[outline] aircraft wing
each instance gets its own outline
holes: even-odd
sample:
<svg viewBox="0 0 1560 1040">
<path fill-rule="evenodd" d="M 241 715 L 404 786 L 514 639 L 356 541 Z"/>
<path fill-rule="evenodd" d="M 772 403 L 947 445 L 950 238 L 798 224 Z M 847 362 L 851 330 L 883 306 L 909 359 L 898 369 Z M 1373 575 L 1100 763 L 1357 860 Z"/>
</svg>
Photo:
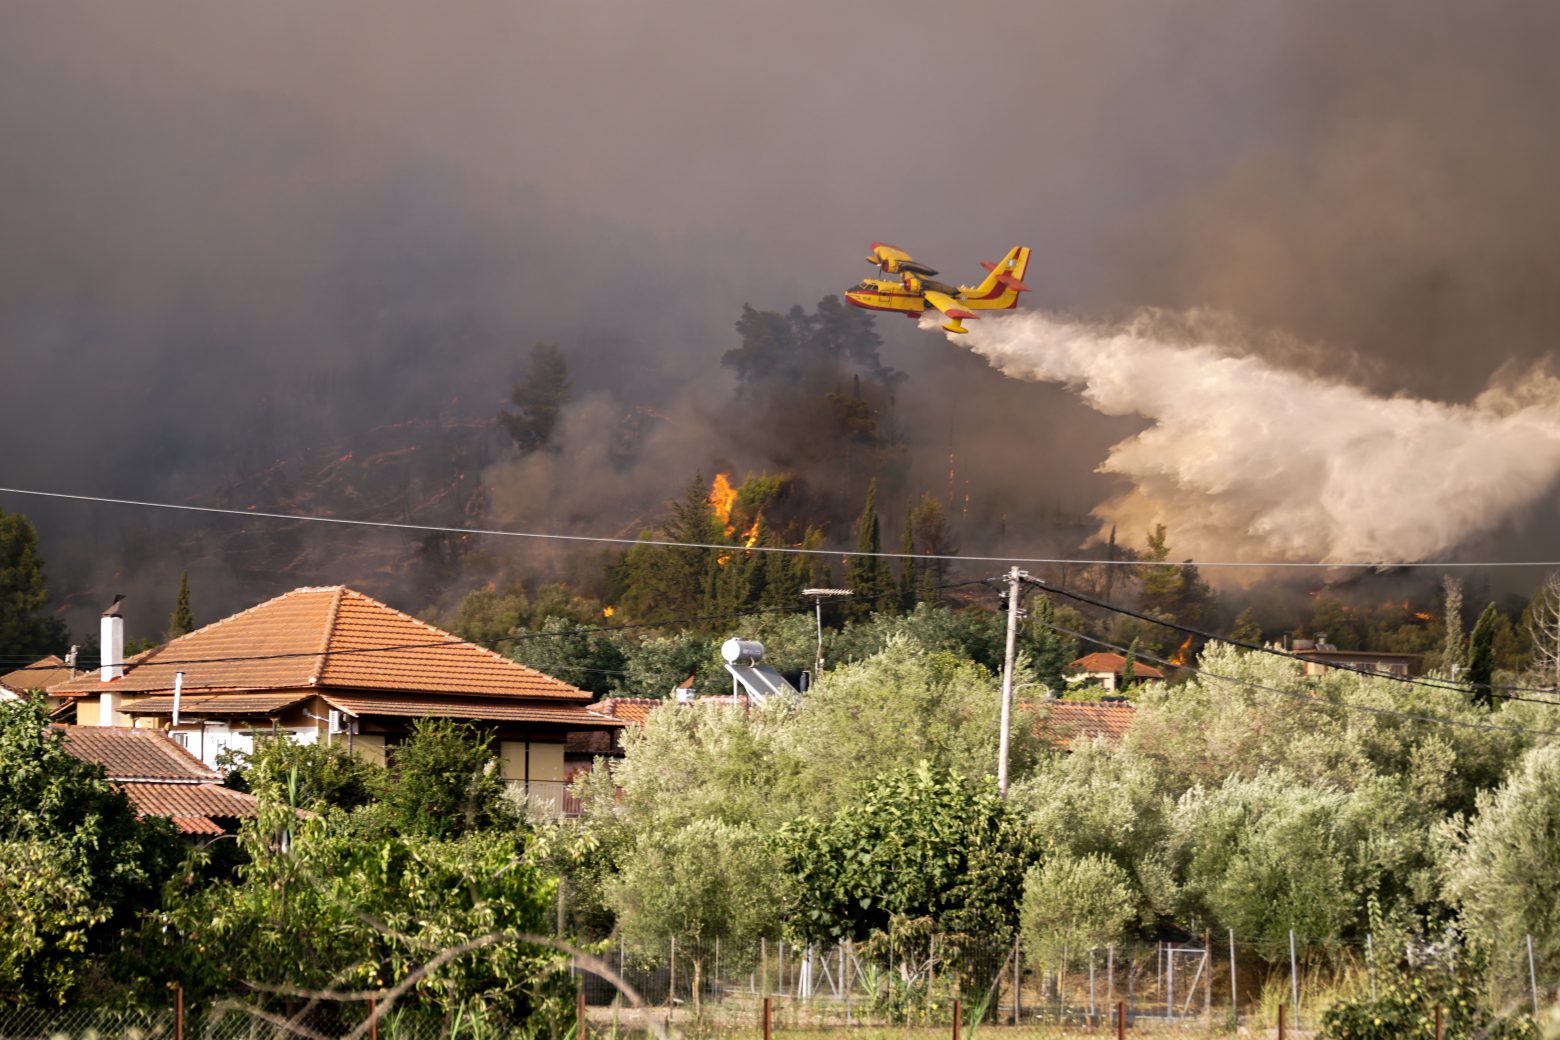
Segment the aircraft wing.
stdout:
<svg viewBox="0 0 1560 1040">
<path fill-rule="evenodd" d="M 958 306 L 959 302 L 947 294 L 930 289 L 923 294 L 926 302 L 937 309 L 949 318 L 960 319 L 976 319 L 976 315 L 970 311 Z"/>
<path fill-rule="evenodd" d="M 896 273 L 907 271 L 933 277 L 939 272 L 915 260 L 910 254 L 887 243 L 876 242 L 871 244 L 871 254 L 866 258 L 868 262 L 888 273 Z"/>
</svg>

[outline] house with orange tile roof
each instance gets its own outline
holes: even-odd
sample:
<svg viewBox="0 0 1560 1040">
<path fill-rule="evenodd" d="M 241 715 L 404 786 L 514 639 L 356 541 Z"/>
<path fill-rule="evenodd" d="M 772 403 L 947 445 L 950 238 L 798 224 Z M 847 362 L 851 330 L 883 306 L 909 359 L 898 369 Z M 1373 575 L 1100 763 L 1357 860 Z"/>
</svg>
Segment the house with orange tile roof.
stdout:
<svg viewBox="0 0 1560 1040">
<path fill-rule="evenodd" d="M 199 840 L 236 832 L 240 820 L 257 816 L 258 802 L 252 795 L 223 787 L 221 774 L 200 761 L 161 731 L 110 727 L 54 726 L 63 736 L 65 749 L 77 759 L 102 766 L 108 779 L 124 792 L 140 816 L 168 816 L 183 835 Z"/>
<path fill-rule="evenodd" d="M 1123 699 L 1091 701 L 1051 700 L 1044 702 L 1042 717 L 1037 721 L 1035 729 L 1040 738 L 1059 748 L 1068 749 L 1076 742 L 1087 743 L 1099 737 L 1113 744 L 1120 741 L 1135 720 L 1136 709 L 1132 703 Z"/>
<path fill-rule="evenodd" d="M 75 669 L 56 655 L 50 655 L 27 665 L 0 675 L 0 699 L 16 698 L 35 693 L 43 693 L 50 710 L 56 707 L 60 699 L 49 692 L 54 688 L 75 678 Z"/>
<path fill-rule="evenodd" d="M 1069 685 L 1096 685 L 1106 691 L 1115 691 L 1122 688 L 1126 660 L 1123 654 L 1108 652 L 1095 652 L 1076 659 L 1067 666 L 1068 680 Z M 1163 680 L 1164 672 L 1140 661 L 1134 664 L 1134 681 Z"/>
<path fill-rule="evenodd" d="M 118 600 L 102 618 L 102 667 L 54 689 L 72 701 L 78 726 L 160 729 L 202 762 L 214 767 L 225 750 L 249 752 L 257 739 L 286 734 L 300 741 L 335 743 L 379 764 L 389 764 L 395 747 L 421 718 L 448 718 L 476 724 L 493 734 L 502 776 L 541 809 L 560 810 L 565 787 L 564 750 L 570 733 L 619 729 L 625 722 L 590 710 L 591 694 L 443 631 L 347 586 L 299 588 L 125 660 Z"/>
</svg>

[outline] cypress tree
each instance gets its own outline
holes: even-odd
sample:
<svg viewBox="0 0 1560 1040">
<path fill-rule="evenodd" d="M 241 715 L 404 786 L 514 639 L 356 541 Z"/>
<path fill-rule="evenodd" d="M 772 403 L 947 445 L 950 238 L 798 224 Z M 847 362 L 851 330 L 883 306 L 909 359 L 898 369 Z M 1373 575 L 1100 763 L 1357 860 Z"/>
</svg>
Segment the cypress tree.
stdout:
<svg viewBox="0 0 1560 1040">
<path fill-rule="evenodd" d="M 1488 709 L 1494 702 L 1491 686 L 1494 668 L 1494 639 L 1499 616 L 1496 606 L 1493 602 L 1488 604 L 1475 623 L 1470 636 L 1466 676 L 1474 703 Z"/>
<path fill-rule="evenodd" d="M 881 556 L 881 543 L 879 521 L 876 509 L 876 479 L 869 484 L 865 506 L 856 524 L 857 551 L 860 555 L 851 555 L 846 568 L 848 582 L 855 595 L 853 602 L 857 616 L 883 610 L 888 606 L 893 587 Z"/>
<path fill-rule="evenodd" d="M 918 562 L 913 556 L 915 551 L 914 510 L 913 505 L 907 505 L 905 520 L 901 541 L 901 551 L 904 555 L 900 562 L 899 599 L 900 609 L 905 612 L 914 610 L 918 597 L 920 580 Z"/>
<path fill-rule="evenodd" d="M 1466 648 L 1463 637 L 1462 618 L 1463 594 L 1462 583 L 1456 578 L 1448 576 L 1443 579 L 1445 640 L 1443 648 L 1443 669 L 1447 674 L 1455 677 L 1457 673 L 1466 663 Z"/>
<path fill-rule="evenodd" d="M 188 573 L 187 570 L 181 572 L 181 578 L 175 606 L 171 616 L 167 637 L 171 640 L 193 631 L 196 626 L 191 609 Z"/>
</svg>

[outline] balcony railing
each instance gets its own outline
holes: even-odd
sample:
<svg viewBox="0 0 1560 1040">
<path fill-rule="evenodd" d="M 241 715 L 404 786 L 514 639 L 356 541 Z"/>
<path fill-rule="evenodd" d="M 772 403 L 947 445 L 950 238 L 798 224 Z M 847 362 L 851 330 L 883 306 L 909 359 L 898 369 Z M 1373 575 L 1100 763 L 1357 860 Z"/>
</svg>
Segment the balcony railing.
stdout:
<svg viewBox="0 0 1560 1040">
<path fill-rule="evenodd" d="M 510 786 L 525 805 L 529 814 L 545 819 L 576 818 L 582 814 L 579 800 L 570 792 L 568 783 L 564 781 L 532 781 L 509 781 Z"/>
</svg>

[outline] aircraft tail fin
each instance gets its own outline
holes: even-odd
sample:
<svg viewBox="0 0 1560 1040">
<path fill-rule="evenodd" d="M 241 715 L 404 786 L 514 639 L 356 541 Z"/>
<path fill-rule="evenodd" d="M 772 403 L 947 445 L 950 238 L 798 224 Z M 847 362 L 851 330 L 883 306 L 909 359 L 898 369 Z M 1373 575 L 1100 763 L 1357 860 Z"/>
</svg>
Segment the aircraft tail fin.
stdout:
<svg viewBox="0 0 1560 1040">
<path fill-rule="evenodd" d="M 1008 309 L 1016 306 L 1019 294 L 1029 290 L 1022 280 L 1026 273 L 1031 253 L 1030 247 L 1015 246 L 997 263 L 986 262 L 981 265 L 989 272 L 982 282 L 964 295 L 965 302 L 982 309 Z"/>
</svg>

